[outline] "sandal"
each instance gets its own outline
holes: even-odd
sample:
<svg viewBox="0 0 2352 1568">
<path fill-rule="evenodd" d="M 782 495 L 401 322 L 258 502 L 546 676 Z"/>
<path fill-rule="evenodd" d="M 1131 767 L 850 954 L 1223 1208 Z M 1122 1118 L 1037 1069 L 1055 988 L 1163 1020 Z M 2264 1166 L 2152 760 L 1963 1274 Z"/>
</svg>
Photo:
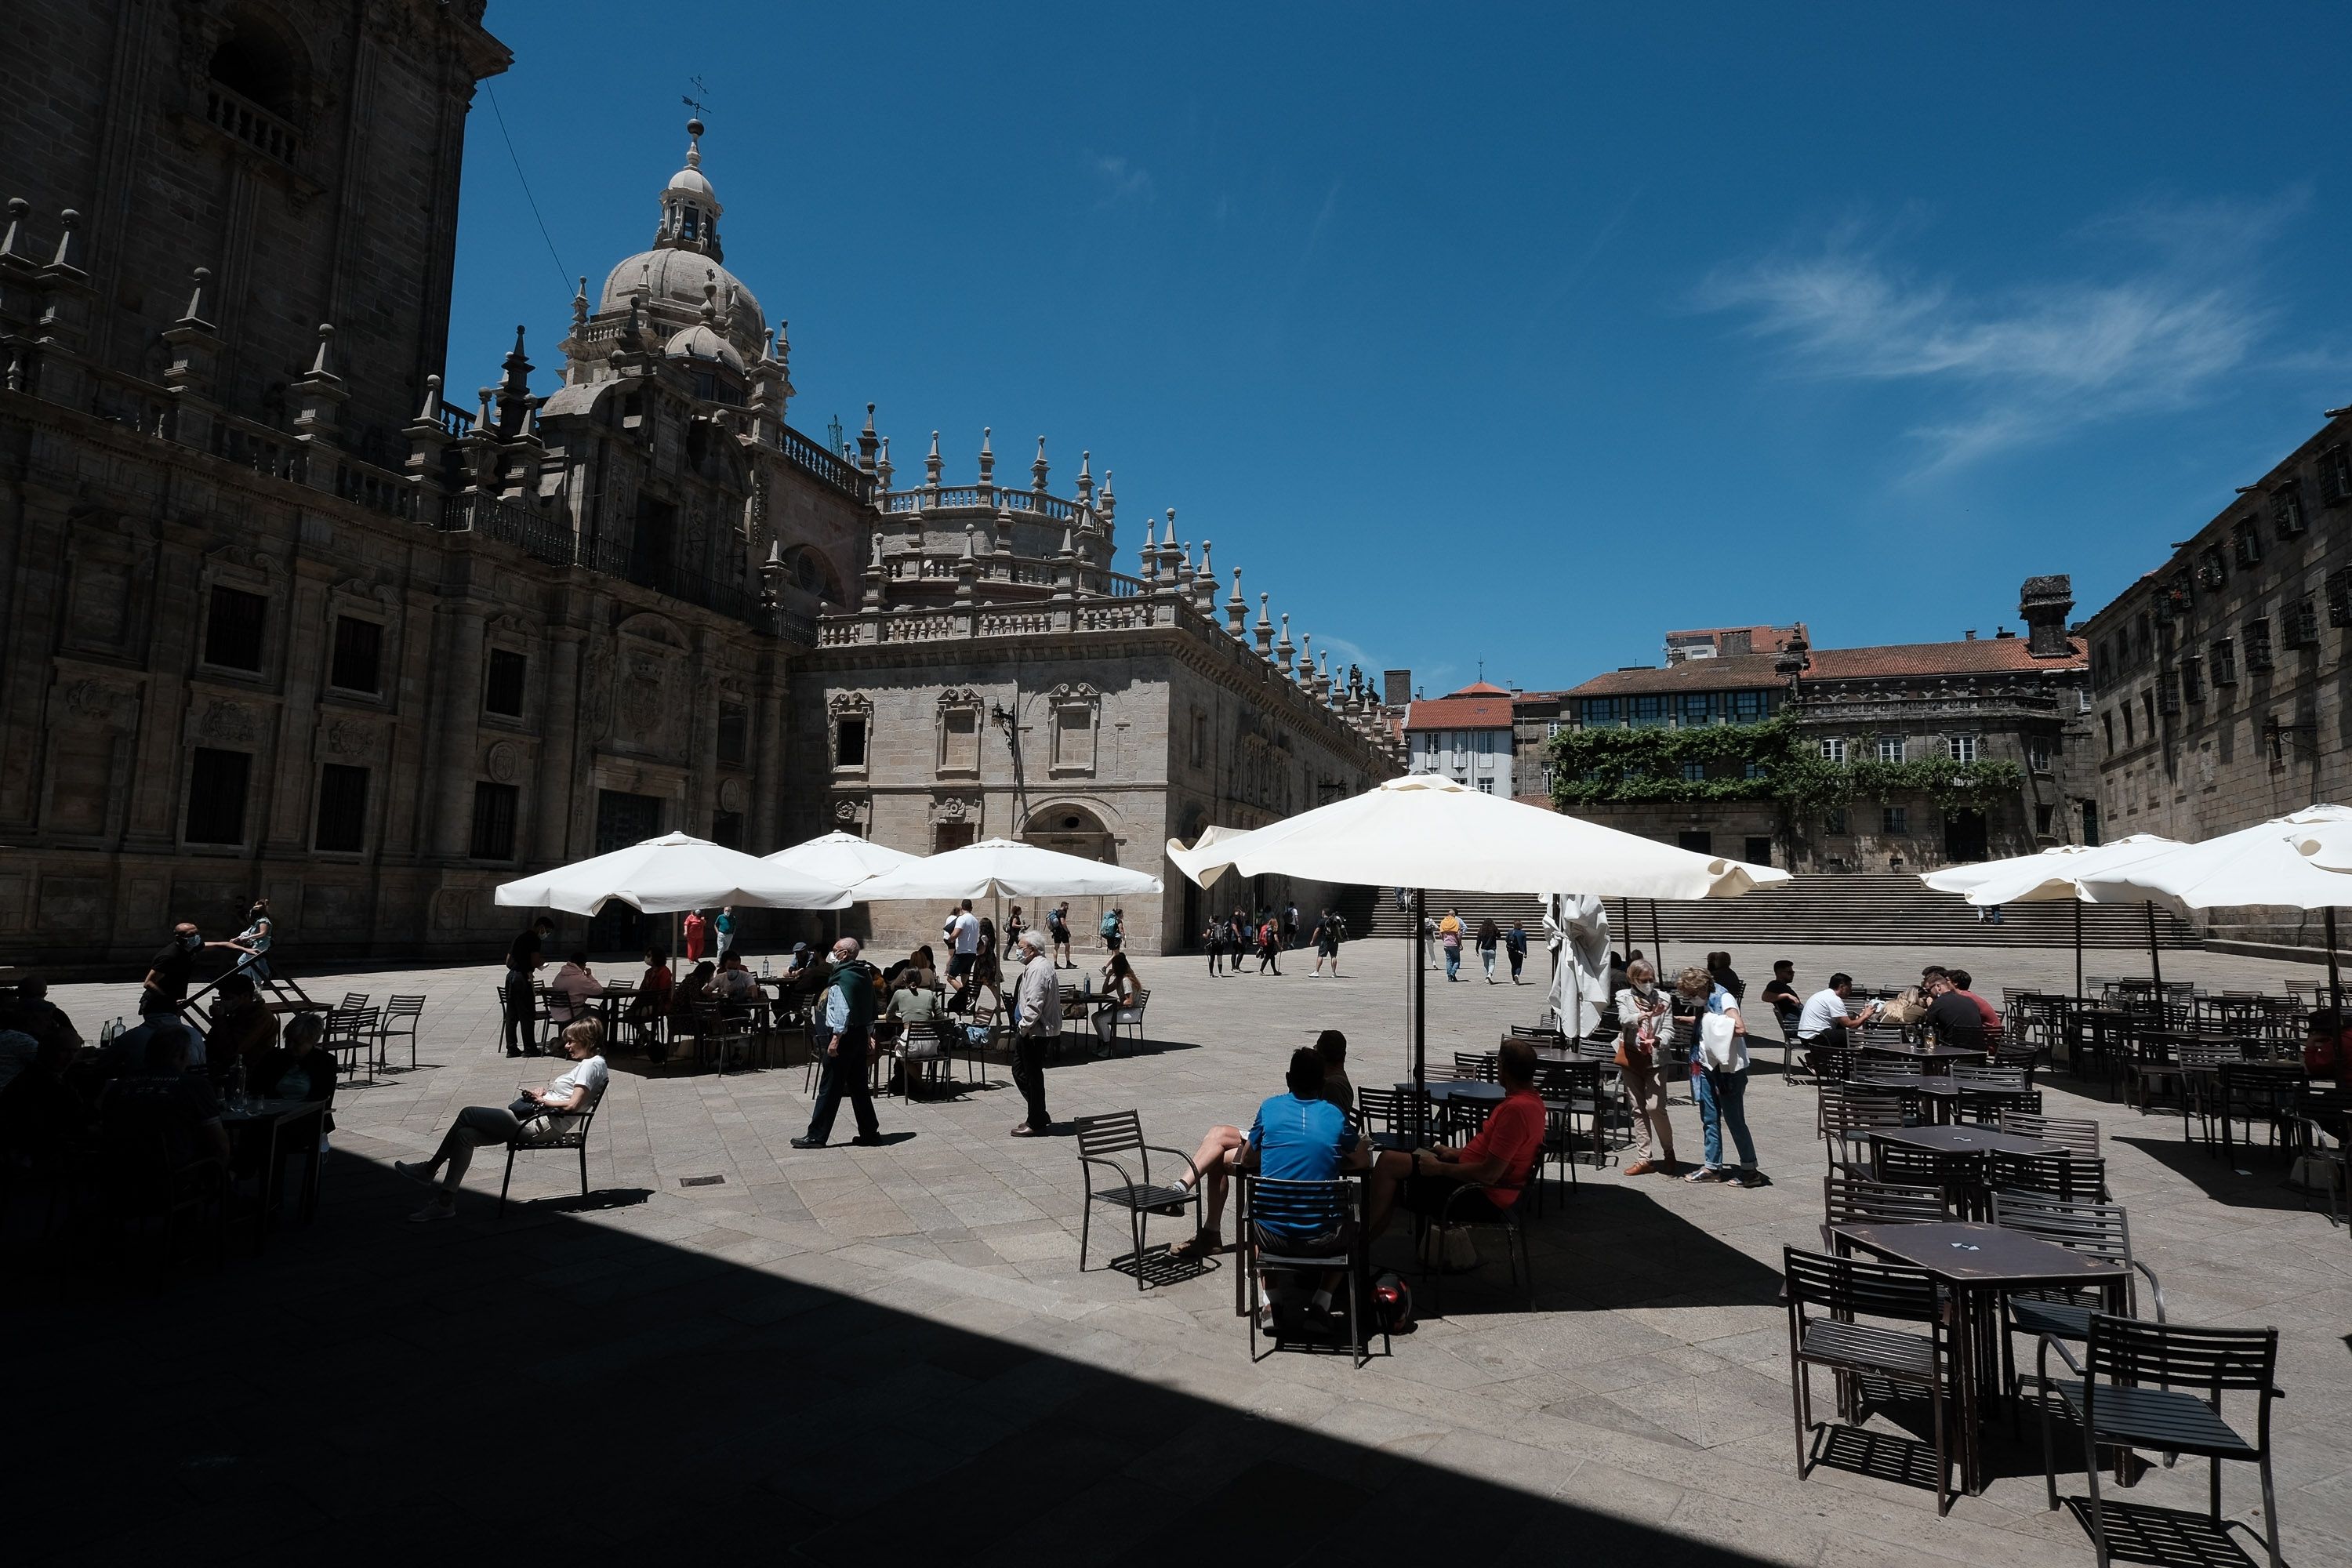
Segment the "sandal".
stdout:
<svg viewBox="0 0 2352 1568">
<path fill-rule="evenodd" d="M 1213 1227 L 1202 1227 L 1190 1240 L 1171 1249 L 1169 1255 L 1173 1260 L 1192 1261 L 1221 1253 L 1225 1249 L 1221 1232 Z"/>
<path fill-rule="evenodd" d="M 1719 1168 L 1702 1165 L 1682 1177 L 1686 1183 L 1695 1184 L 1720 1181 L 1724 1179 L 1723 1173 Z"/>
</svg>

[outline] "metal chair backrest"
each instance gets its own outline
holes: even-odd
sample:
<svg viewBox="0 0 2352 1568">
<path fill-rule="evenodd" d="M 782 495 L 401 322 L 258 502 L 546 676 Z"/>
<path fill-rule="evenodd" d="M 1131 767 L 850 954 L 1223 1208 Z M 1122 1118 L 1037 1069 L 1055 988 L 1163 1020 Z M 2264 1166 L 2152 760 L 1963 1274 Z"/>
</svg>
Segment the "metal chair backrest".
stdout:
<svg viewBox="0 0 2352 1568">
<path fill-rule="evenodd" d="M 2058 1144 L 2073 1154 L 2094 1157 L 2101 1156 L 2101 1124 L 2095 1119 L 2050 1117 L 2016 1110 L 2003 1110 L 2000 1123 L 2001 1130 Z"/>
<path fill-rule="evenodd" d="M 1129 1110 L 1079 1119 L 1075 1125 L 1081 1158 L 1106 1157 L 1120 1153 L 1140 1152 L 1144 1146 L 1138 1110 Z"/>
<path fill-rule="evenodd" d="M 396 994 L 392 996 L 383 1012 L 386 1018 L 420 1016 L 428 998 L 424 994 Z"/>
<path fill-rule="evenodd" d="M 2097 1200 L 2105 1191 L 2104 1159 L 2061 1151 L 2046 1153 L 1996 1152 L 1990 1158 L 1987 1184 L 1997 1189 L 2038 1193 L 2070 1199 Z"/>
<path fill-rule="evenodd" d="M 1949 1220 L 1951 1215 L 1948 1194 L 1940 1187 L 1894 1184 L 1834 1173 L 1824 1178 L 1824 1225 L 1871 1223 L 1931 1223 Z"/>
<path fill-rule="evenodd" d="M 2216 1397 L 2223 1391 L 2250 1391 L 2267 1396 L 2273 1393 L 2278 1336 L 2276 1328 L 2236 1329 L 2188 1326 L 2097 1313 L 2090 1317 L 2084 1363 L 2089 1379 L 2201 1390 Z"/>
<path fill-rule="evenodd" d="M 1836 1318 L 1870 1317 L 1900 1321 L 1940 1323 L 1944 1317 L 1941 1293 L 1933 1277 L 1924 1268 L 1821 1255 L 1784 1247 L 1784 1291 L 1792 1310 L 1812 1305 Z"/>
<path fill-rule="evenodd" d="M 1895 1184 L 1931 1186 L 1949 1192 L 1968 1184 L 1975 1161 L 1974 1155 L 1958 1155 L 1877 1141 L 1874 1145 L 1873 1171 L 1876 1181 Z"/>
<path fill-rule="evenodd" d="M 1497 1082 L 1497 1068 L 1494 1056 L 1477 1053 L 1458 1053 L 1454 1054 L 1454 1078 L 1458 1080 Z"/>
<path fill-rule="evenodd" d="M 2041 1091 L 2028 1090 L 2013 1092 L 1968 1089 L 1963 1089 L 1955 1109 L 1955 1119 L 1959 1121 L 1984 1126 L 1998 1126 L 2004 1116 L 2019 1113 L 2039 1115 L 2043 1108 Z"/>
<path fill-rule="evenodd" d="M 1992 1066 L 1955 1061 L 1949 1067 L 1949 1075 L 1955 1082 L 1979 1085 L 1997 1090 L 2021 1092 L 2026 1088 L 2023 1071 Z"/>
<path fill-rule="evenodd" d="M 1538 1077 L 1538 1094 L 1548 1101 L 1584 1104 L 1597 1100 L 1601 1091 L 1601 1065 L 1597 1060 L 1544 1064 Z"/>
<path fill-rule="evenodd" d="M 343 997 L 339 1011 L 356 1011 L 365 1007 L 369 998 L 368 994 L 350 993 Z"/>
<path fill-rule="evenodd" d="M 2041 1192 L 2004 1189 L 1991 1194 L 1993 1223 L 2091 1256 L 2129 1262 L 2132 1256 L 2126 1212 L 2123 1205 L 2063 1197 Z"/>
<path fill-rule="evenodd" d="M 1253 1175 L 1249 1179 L 1249 1212 L 1252 1222 L 1307 1237 L 1338 1231 L 1350 1214 L 1352 1195 L 1347 1180 L 1312 1181 L 1284 1180 Z"/>
<path fill-rule="evenodd" d="M 1855 1058 L 1846 1081 L 1859 1086 L 1908 1078 L 1918 1069 L 1906 1062 L 1864 1056 Z"/>
<path fill-rule="evenodd" d="M 1905 1125 L 1901 1099 L 1889 1091 L 1872 1095 L 1859 1086 L 1824 1086 L 1822 1089 L 1822 1113 L 1824 1131 L 1832 1137 L 1855 1138 L 1875 1130 L 1899 1129 Z M 1832 1089 L 1841 1090 L 1832 1097 Z"/>
<path fill-rule="evenodd" d="M 1390 1089 L 1358 1088 L 1355 1092 L 1357 1112 L 1365 1131 L 1402 1135 L 1407 1130 L 1403 1121 L 1407 1109 L 1407 1097 Z"/>
</svg>

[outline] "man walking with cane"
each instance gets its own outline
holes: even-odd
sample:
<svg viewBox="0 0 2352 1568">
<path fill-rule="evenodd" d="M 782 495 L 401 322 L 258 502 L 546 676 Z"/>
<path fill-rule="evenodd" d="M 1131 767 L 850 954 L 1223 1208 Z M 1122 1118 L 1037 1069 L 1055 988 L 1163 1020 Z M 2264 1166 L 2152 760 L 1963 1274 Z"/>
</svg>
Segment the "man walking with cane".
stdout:
<svg viewBox="0 0 2352 1568">
<path fill-rule="evenodd" d="M 844 1093 L 849 1096 L 858 1131 L 853 1142 L 859 1146 L 879 1146 L 883 1143 L 870 1094 L 867 1062 L 873 1024 L 879 1009 L 876 969 L 859 959 L 860 944 L 855 937 L 843 937 L 832 948 L 835 966 L 824 1000 L 823 1062 L 818 1096 L 806 1135 L 790 1141 L 796 1150 L 825 1147 Z"/>
</svg>

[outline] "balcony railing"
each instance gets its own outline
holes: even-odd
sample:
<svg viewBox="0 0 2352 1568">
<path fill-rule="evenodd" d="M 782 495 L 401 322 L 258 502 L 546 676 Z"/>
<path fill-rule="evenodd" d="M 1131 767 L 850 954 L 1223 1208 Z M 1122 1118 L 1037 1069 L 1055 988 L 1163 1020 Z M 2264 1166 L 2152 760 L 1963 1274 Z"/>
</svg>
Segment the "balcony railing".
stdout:
<svg viewBox="0 0 2352 1568">
<path fill-rule="evenodd" d="M 779 425 L 776 444 L 787 459 L 814 478 L 862 503 L 870 503 L 874 491 L 875 479 L 817 442 L 788 426 Z"/>
<path fill-rule="evenodd" d="M 205 120 L 234 138 L 251 146 L 279 162 L 291 164 L 300 150 L 299 134 L 290 123 L 215 81 L 205 86 Z"/>
</svg>

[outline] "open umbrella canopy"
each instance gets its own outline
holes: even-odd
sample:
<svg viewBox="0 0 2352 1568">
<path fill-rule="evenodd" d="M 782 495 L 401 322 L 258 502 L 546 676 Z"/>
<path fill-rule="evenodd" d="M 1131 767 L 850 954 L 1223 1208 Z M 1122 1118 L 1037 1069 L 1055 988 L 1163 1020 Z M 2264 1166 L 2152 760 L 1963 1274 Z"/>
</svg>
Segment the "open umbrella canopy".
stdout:
<svg viewBox="0 0 2352 1568">
<path fill-rule="evenodd" d="M 2352 907 L 2352 879 L 2326 868 L 2302 848 L 2302 843 L 2342 843 L 2339 836 L 2352 831 L 2352 808 L 2323 804 L 2218 837 L 2183 846 L 2079 880 L 2094 901 L 2105 903 L 2150 900 L 2181 912 L 2220 907 L 2278 907 L 2311 910 Z"/>
<path fill-rule="evenodd" d="M 816 879 L 682 833 L 671 833 L 613 852 L 498 886 L 494 900 L 499 905 L 548 908 L 590 916 L 614 899 L 648 914 L 729 905 L 795 909 L 837 909 L 853 901 L 842 884 Z"/>
<path fill-rule="evenodd" d="M 992 838 L 914 860 L 858 885 L 854 894 L 860 902 L 890 900 L 951 900 L 1000 896 L 1013 898 L 1121 896 L 1160 892 L 1164 884 L 1149 874 L 1013 840 Z"/>
<path fill-rule="evenodd" d="M 874 877 L 922 858 L 847 832 L 833 832 L 761 858 L 764 863 L 843 888 L 854 888 Z"/>
<path fill-rule="evenodd" d="M 2337 873 L 2352 872 L 2352 813 L 2296 824 L 2290 834 L 2294 848 L 2320 868 Z M 2343 808 L 2319 807 L 2314 811 L 2341 812 Z"/>
<path fill-rule="evenodd" d="M 1443 777 L 1424 774 L 1391 779 L 1364 793 L 1250 832 L 1185 847 L 1171 841 L 1169 857 L 1188 877 L 1205 886 L 1231 868 L 1246 877 L 1274 873 L 1332 883 L 1545 895 L 1565 889 L 1590 895 L 1686 900 L 1734 897 L 1790 879 L 1787 871 L 1697 853 L 1481 792 Z"/>
<path fill-rule="evenodd" d="M 2100 846 L 2061 845 L 2035 854 L 1944 868 L 1921 875 L 1922 881 L 1933 890 L 1963 893 L 1970 904 L 1983 906 L 2085 899 L 2080 885 L 2085 878 L 2117 870 L 2182 847 L 2179 842 L 2152 835 L 2135 835 Z"/>
</svg>

